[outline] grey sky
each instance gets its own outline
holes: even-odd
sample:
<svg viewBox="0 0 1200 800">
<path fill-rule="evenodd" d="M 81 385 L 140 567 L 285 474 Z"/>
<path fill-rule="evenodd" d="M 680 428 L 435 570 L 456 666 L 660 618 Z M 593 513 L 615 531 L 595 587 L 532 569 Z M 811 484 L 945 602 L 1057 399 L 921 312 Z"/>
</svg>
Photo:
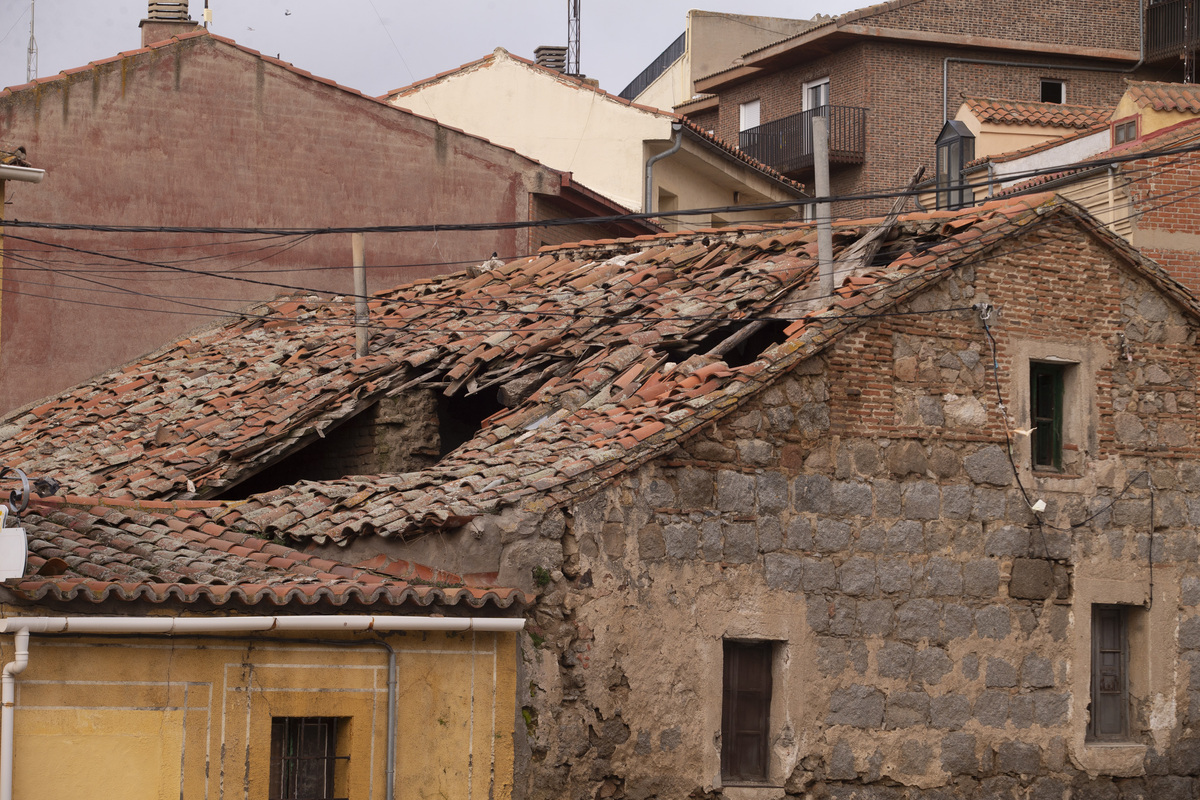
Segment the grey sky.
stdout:
<svg viewBox="0 0 1200 800">
<path fill-rule="evenodd" d="M 208 0 L 213 12 L 211 31 L 373 96 L 480 58 L 500 45 L 517 55 L 531 58 L 536 45 L 566 45 L 567 0 L 275 0 Z M 581 67 L 607 90 L 617 93 L 683 31 L 688 8 L 806 19 L 817 13 L 841 13 L 870 3 L 837 0 L 581 0 Z M 38 50 L 38 75 L 44 77 L 140 46 L 139 21 L 147 15 L 147 0 L 37 0 L 35 34 Z M 0 0 L 0 87 L 25 83 L 30 26 L 30 0 Z M 191 0 L 191 18 L 200 20 L 205 0 Z"/>
</svg>

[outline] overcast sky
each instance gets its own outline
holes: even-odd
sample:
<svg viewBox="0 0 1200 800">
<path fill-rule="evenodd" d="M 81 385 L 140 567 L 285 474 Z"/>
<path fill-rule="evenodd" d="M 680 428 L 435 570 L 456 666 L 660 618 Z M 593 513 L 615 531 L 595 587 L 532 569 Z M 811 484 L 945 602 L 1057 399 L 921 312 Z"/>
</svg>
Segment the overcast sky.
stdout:
<svg viewBox="0 0 1200 800">
<path fill-rule="evenodd" d="M 211 31 L 373 96 L 482 57 L 501 45 L 516 55 L 531 58 L 536 45 L 566 45 L 568 0 L 208 0 L 213 12 Z M 747 14 L 808 19 L 817 13 L 837 14 L 871 3 L 831 0 L 581 0 L 581 71 L 599 80 L 603 89 L 617 93 L 683 31 L 688 8 Z M 36 0 L 34 32 L 38 51 L 38 76 L 44 77 L 140 46 L 139 21 L 147 15 L 147 0 Z M 0 87 L 25 83 L 31 7 L 30 0 L 0 0 Z M 200 20 L 205 0 L 191 0 L 191 18 Z"/>
</svg>

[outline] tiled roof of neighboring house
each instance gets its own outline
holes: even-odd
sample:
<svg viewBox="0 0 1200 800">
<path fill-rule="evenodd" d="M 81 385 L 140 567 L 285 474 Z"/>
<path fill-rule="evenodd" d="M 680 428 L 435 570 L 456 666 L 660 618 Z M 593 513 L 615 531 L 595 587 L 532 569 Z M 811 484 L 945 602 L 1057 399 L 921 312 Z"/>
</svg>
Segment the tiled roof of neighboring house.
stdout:
<svg viewBox="0 0 1200 800">
<path fill-rule="evenodd" d="M 373 343 L 369 357 L 353 358 L 352 308 L 308 299 L 276 301 L 247 317 L 184 341 L 6 419 L 0 429 L 0 463 L 57 478 L 71 491 L 170 498 L 187 495 L 190 479 L 202 493 L 270 463 L 388 393 L 422 385 L 457 396 L 518 385 L 522 399 L 489 417 L 474 436 L 428 469 L 408 473 L 300 483 L 200 511 L 227 527 L 273 537 L 345 542 L 358 535 L 411 536 L 510 507 L 544 511 L 590 493 L 736 408 L 779 376 L 870 317 L 921 290 L 1052 214 L 1071 218 L 1139 262 L 1140 257 L 1071 204 L 1046 194 L 959 211 L 902 215 L 883 251 L 851 272 L 830 299 L 817 294 L 815 229 L 810 223 L 702 231 L 566 246 L 490 269 L 419 281 L 372 297 Z M 835 228 L 835 255 L 843 260 L 876 220 L 841 222 Z M 718 356 L 747 325 L 763 325 L 761 339 L 739 358 Z M 1195 311 L 1195 302 L 1156 265 L 1145 263 L 1146 273 Z"/>
<path fill-rule="evenodd" d="M 799 191 L 803 189 L 803 185 L 787 177 L 765 164 L 753 158 L 738 148 L 731 145 L 688 120 L 683 114 L 637 103 L 606 91 L 590 81 L 540 65 L 533 61 L 509 53 L 502 48 L 498 48 L 504 56 L 556 79 L 596 93 L 611 101 L 683 123 L 688 132 L 706 144 L 715 148 L 732 158 L 764 174 L 772 180 Z M 410 94 L 422 87 L 454 75 L 467 72 L 495 61 L 498 56 L 495 52 L 481 58 L 389 92 L 379 99 L 385 102 Z"/>
<path fill-rule="evenodd" d="M 1089 128 L 1108 121 L 1113 111 L 1112 107 L 1098 107 L 988 98 L 966 97 L 963 102 L 979 121 L 1001 124 L 1024 125 L 1080 129 Z"/>
<path fill-rule="evenodd" d="M 1107 158 L 1119 156 L 1123 159 L 1138 156 L 1153 157 L 1157 151 L 1168 150 L 1200 136 L 1200 119 L 1189 119 L 1116 146 L 1095 155 L 1089 161 L 1102 161 Z M 1038 176 L 995 192 L 996 197 L 1012 196 L 1033 191 L 1041 191 L 1041 187 L 1095 168 L 1096 167 L 1085 163 L 1079 166 L 1067 166 L 1063 170 Z M 1116 164 L 1120 169 L 1124 162 Z"/>
<path fill-rule="evenodd" d="M 1200 113 L 1200 85 L 1194 84 L 1140 81 L 1127 80 L 1129 97 L 1142 107 L 1149 107 L 1156 111 Z"/>
<path fill-rule="evenodd" d="M 20 523 L 29 536 L 29 553 L 25 578 L 7 581 L 4 588 L 24 600 L 97 603 L 108 601 L 163 603 L 173 601 L 196 606 L 235 606 L 243 609 L 396 607 L 403 606 L 434 607 L 504 608 L 526 601 L 520 591 L 491 587 L 494 575 L 464 577 L 378 556 L 366 563 L 350 566 L 324 559 L 217 524 L 204 515 L 201 509 L 218 504 L 199 502 L 138 502 L 76 497 L 36 499 Z"/>
</svg>

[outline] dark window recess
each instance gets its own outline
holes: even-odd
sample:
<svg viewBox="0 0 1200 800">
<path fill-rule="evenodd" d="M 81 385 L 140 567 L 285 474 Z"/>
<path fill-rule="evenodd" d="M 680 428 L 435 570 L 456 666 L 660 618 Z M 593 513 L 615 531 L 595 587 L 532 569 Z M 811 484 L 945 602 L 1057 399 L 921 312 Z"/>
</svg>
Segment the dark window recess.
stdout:
<svg viewBox="0 0 1200 800">
<path fill-rule="evenodd" d="M 1137 119 L 1119 122 L 1113 124 L 1113 144 L 1116 145 L 1135 140 L 1137 137 Z"/>
<path fill-rule="evenodd" d="M 721 769 L 723 778 L 732 781 L 765 781 L 768 776 L 769 721 L 772 689 L 771 682 L 772 644 L 768 642 L 724 641 Z"/>
<path fill-rule="evenodd" d="M 1128 737 L 1128 611 L 1125 607 L 1095 605 L 1092 610 L 1092 645 L 1091 712 L 1088 736 L 1095 740 L 1122 740 Z"/>
<path fill-rule="evenodd" d="M 970 205 L 974 202 L 974 194 L 963 173 L 965 165 L 975 158 L 975 136 L 963 122 L 951 120 L 944 124 L 936 142 L 937 158 L 937 209 L 955 209 Z"/>
<path fill-rule="evenodd" d="M 344 771 L 350 757 L 337 755 L 337 731 L 340 720 L 329 717 L 284 717 L 272 719 L 269 800 L 344 800 L 345 791 L 339 792 L 339 781 L 345 782 Z"/>
<path fill-rule="evenodd" d="M 1044 79 L 1041 82 L 1041 101 L 1047 103 L 1053 103 L 1060 104 L 1065 103 L 1065 81 Z"/>
<path fill-rule="evenodd" d="M 1030 394 L 1031 424 L 1034 429 L 1031 433 L 1032 464 L 1035 469 L 1060 470 L 1062 466 L 1064 391 L 1066 365 L 1034 362 L 1030 364 Z"/>
<path fill-rule="evenodd" d="M 438 411 L 440 442 L 440 453 L 443 457 L 464 443 L 475 437 L 481 429 L 483 421 L 504 408 L 497 398 L 495 392 L 482 392 L 468 396 L 447 396 L 438 394 Z"/>
</svg>

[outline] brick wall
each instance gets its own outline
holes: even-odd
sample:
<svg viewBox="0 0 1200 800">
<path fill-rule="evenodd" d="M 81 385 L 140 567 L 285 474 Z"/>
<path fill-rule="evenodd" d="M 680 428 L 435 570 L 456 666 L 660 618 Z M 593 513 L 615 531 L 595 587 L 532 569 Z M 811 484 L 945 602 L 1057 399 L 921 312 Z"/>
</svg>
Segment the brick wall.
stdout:
<svg viewBox="0 0 1200 800">
<path fill-rule="evenodd" d="M 965 95 L 1040 101 L 1041 79 L 1065 80 L 1067 101 L 1075 105 L 1115 105 L 1125 88 L 1124 73 L 1055 68 L 1061 66 L 1094 66 L 1079 60 L 1049 58 L 1033 53 L 998 53 L 923 46 L 897 42 L 870 41 L 858 43 L 805 63 L 769 72 L 721 91 L 717 134 L 730 141 L 737 141 L 739 104 L 759 98 L 763 123 L 802 112 L 802 83 L 829 76 L 831 104 L 868 108 L 866 157 L 862 166 L 831 165 L 831 183 L 834 194 L 863 194 L 903 188 L 917 166 L 926 166 L 926 177 L 933 177 L 936 152 L 934 143 L 943 123 L 943 68 L 947 57 L 1045 63 L 1045 68 L 968 64 L 953 61 L 948 64 L 946 115 L 952 119 Z M 841 204 L 835 211 L 840 217 L 882 212 L 891 204 L 888 200 Z M 799 177 L 811 184 L 811 171 Z"/>
<path fill-rule="evenodd" d="M 1130 181 L 1127 188 L 1133 200 L 1136 214 L 1134 242 L 1143 246 L 1144 254 L 1165 266 L 1172 275 L 1195 293 L 1200 293 L 1200 210 L 1200 156 L 1194 152 L 1130 162 L 1122 168 L 1123 175 Z M 1174 140 L 1167 147 L 1181 147 L 1193 142 Z M 1156 239 L 1156 234 L 1167 234 Z"/>
</svg>

